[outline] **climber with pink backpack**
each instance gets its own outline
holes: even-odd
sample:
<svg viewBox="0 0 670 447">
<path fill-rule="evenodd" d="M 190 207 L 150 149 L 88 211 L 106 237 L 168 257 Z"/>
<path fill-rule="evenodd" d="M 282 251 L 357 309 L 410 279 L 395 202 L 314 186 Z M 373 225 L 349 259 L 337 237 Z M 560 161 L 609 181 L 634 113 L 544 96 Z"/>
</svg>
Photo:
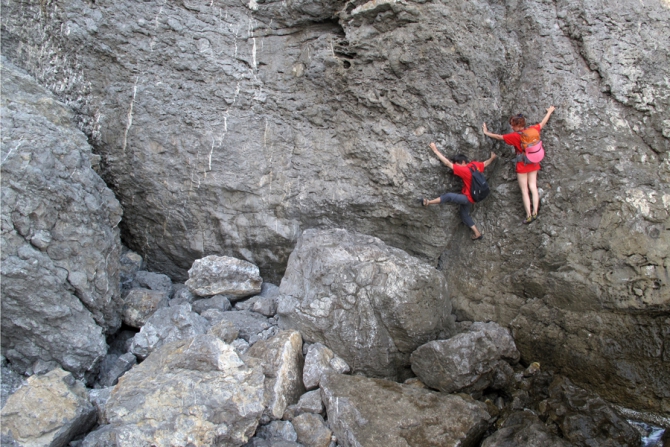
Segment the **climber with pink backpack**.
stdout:
<svg viewBox="0 0 670 447">
<path fill-rule="evenodd" d="M 489 132 L 485 123 L 483 123 L 483 131 L 486 136 L 503 141 L 507 144 L 515 147 L 517 156 L 515 157 L 517 178 L 521 191 L 526 217 L 523 223 L 528 224 L 537 219 L 539 208 L 539 196 L 537 186 L 537 172 L 541 169 L 540 162 L 544 156 L 544 150 L 540 136 L 540 132 L 547 123 L 556 107 L 550 105 L 544 118 L 540 123 L 527 127 L 525 117 L 521 114 L 510 117 L 509 122 L 513 132 L 502 135 Z"/>
</svg>

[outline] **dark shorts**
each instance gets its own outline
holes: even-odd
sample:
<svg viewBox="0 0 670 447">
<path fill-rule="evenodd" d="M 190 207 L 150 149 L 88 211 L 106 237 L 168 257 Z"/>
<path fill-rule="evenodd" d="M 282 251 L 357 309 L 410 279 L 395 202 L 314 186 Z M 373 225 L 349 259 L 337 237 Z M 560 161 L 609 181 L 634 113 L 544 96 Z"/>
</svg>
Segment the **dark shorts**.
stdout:
<svg viewBox="0 0 670 447">
<path fill-rule="evenodd" d="M 475 225 L 470 215 L 470 211 L 471 203 L 468 199 L 464 194 L 446 193 L 440 197 L 440 203 L 447 203 L 445 202 L 455 203 L 459 205 L 459 210 L 462 221 L 469 227 L 471 227 Z"/>
</svg>

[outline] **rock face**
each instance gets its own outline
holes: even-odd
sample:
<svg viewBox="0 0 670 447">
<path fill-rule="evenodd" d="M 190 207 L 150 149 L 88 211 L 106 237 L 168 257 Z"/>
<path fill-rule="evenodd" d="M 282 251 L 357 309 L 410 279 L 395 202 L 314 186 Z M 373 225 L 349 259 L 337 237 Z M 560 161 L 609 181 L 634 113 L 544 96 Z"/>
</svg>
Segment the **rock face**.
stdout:
<svg viewBox="0 0 670 447">
<path fill-rule="evenodd" d="M 209 256 L 196 260 L 189 271 L 189 278 L 185 283 L 194 294 L 200 296 L 211 296 L 220 294 L 235 298 L 242 298 L 260 293 L 262 282 L 258 267 L 249 262 L 225 256 Z"/>
<path fill-rule="evenodd" d="M 43 376 L 34 375 L 29 378 L 26 385 L 10 396 L 2 411 L 2 445 L 11 445 L 12 440 L 22 446 L 37 446 L 64 447 L 76 436 L 89 430 L 96 423 L 96 410 L 89 401 L 87 390 L 81 382 L 76 381 L 71 374 L 59 368 L 51 371 Z"/>
<path fill-rule="evenodd" d="M 79 377 L 94 369 L 106 352 L 105 333 L 120 327 L 119 279 L 118 266 L 121 246 L 117 226 L 121 217 L 121 209 L 113 194 L 91 167 L 92 154 L 85 135 L 74 126 L 72 113 L 32 79 L 2 58 L 2 250 L 2 352 L 16 370 L 31 372 L 32 365 L 39 360 L 56 362 Z"/>
<path fill-rule="evenodd" d="M 433 392 L 415 387 L 377 379 L 370 379 L 358 376 L 331 374 L 321 383 L 322 397 L 327 409 L 328 418 L 331 427 L 337 437 L 339 445 L 344 447 L 363 446 L 453 446 L 472 445 L 477 442 L 488 426 L 489 415 L 484 404 L 459 396 Z"/>
<path fill-rule="evenodd" d="M 419 379 L 430 387 L 448 393 L 456 391 L 471 392 L 481 391 L 491 386 L 495 382 L 497 374 L 504 374 L 505 368 L 511 370 L 508 362 L 514 363 L 518 362 L 520 355 L 508 330 L 492 322 L 487 323 L 474 323 L 468 332 L 459 334 L 447 340 L 432 341 L 419 347 L 411 356 L 412 369 Z"/>
<path fill-rule="evenodd" d="M 103 439 L 113 439 L 118 447 L 145 445 L 157 445 L 232 446 L 242 446 L 254 432 L 264 408 L 264 377 L 260 367 L 249 367 L 242 362 L 231 346 L 210 335 L 201 335 L 194 338 L 166 344 L 120 379 L 105 407 L 105 427 L 89 436 L 91 445 L 105 445 Z"/>
<path fill-rule="evenodd" d="M 323 343 L 344 359 L 354 372 L 362 372 L 373 376 L 394 378 L 406 375 L 411 352 L 417 347 L 451 329 L 450 306 L 446 284 L 442 276 L 437 270 L 400 250 L 386 245 L 380 239 L 336 229 L 324 231 L 308 230 L 304 232 L 290 258 L 286 273 L 280 285 L 281 300 L 278 310 L 281 325 L 298 329 L 307 341 Z"/>
<path fill-rule="evenodd" d="M 440 263 L 447 275 L 459 318 L 509 325 L 517 316 L 515 335 L 524 359 L 558 367 L 615 401 L 642 408 L 668 412 L 668 327 L 670 234 L 668 230 L 670 119 L 668 91 L 670 12 L 664 0 L 521 2 L 321 2 L 189 1 L 165 3 L 68 1 L 64 4 L 2 0 L 2 52 L 72 104 L 102 159 L 102 173 L 124 206 L 123 238 L 145 258 L 149 267 L 183 281 L 193 261 L 216 252 L 258 264 L 267 280 L 279 279 L 296 240 L 305 228 L 343 228 L 377 236 L 391 245 Z M 484 120 L 495 133 L 508 132 L 507 116 L 522 112 L 536 123 L 551 103 L 558 107 L 542 136 L 548 153 L 538 180 L 543 202 L 539 220 L 526 228 L 517 225 L 523 213 L 509 149 L 484 137 L 479 129 Z M 485 236 L 483 244 L 472 245 L 453 207 L 419 208 L 416 198 L 459 188 L 426 147 L 432 139 L 450 155 L 460 152 L 481 160 L 492 149 L 505 156 L 487 169 L 493 192 L 473 213 Z"/>
</svg>

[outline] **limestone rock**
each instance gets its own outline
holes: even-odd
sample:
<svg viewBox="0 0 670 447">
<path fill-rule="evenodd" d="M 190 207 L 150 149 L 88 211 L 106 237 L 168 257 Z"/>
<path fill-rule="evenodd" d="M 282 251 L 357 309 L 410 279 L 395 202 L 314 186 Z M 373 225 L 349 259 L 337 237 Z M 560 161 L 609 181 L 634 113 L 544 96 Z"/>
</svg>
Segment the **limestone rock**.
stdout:
<svg viewBox="0 0 670 447">
<path fill-rule="evenodd" d="M 138 254 L 124 246 L 122 246 L 122 251 L 119 260 L 119 278 L 122 288 L 127 289 L 132 288 L 132 283 L 137 272 L 141 270 L 143 266 L 143 258 Z"/>
<path fill-rule="evenodd" d="M 211 309 L 215 309 L 219 310 L 223 312 L 232 310 L 231 302 L 223 295 L 216 295 L 210 298 L 197 300 L 193 301 L 191 305 L 193 310 L 194 311 L 200 314 L 207 310 Z"/>
<path fill-rule="evenodd" d="M 456 391 L 472 392 L 486 389 L 495 382 L 497 372 L 503 368 L 510 369 L 506 362 L 516 363 L 520 356 L 509 330 L 493 322 L 485 323 L 473 323 L 468 332 L 459 334 L 447 340 L 432 341 L 421 346 L 411 354 L 412 369 L 422 382 L 432 388 L 448 393 Z M 497 388 L 502 388 L 507 380 L 501 380 Z"/>
<path fill-rule="evenodd" d="M 332 432 L 326 425 L 322 417 L 317 414 L 305 413 L 295 417 L 292 421 L 294 427 L 297 434 L 298 442 L 302 444 L 306 447 L 328 447 L 331 442 Z"/>
<path fill-rule="evenodd" d="M 360 376 L 353 376 L 332 374 L 325 377 L 321 384 L 322 397 L 327 409 L 329 424 L 336 436 L 340 445 L 346 447 L 358 445 L 367 446 L 386 446 L 391 447 L 413 445 L 420 446 L 452 446 L 471 445 L 476 442 L 489 426 L 489 415 L 484 404 L 460 395 L 448 395 L 380 379 L 371 379 Z"/>
<path fill-rule="evenodd" d="M 129 326 L 139 328 L 145 325 L 150 316 L 154 314 L 159 309 L 168 306 L 169 300 L 168 296 L 164 290 L 152 290 L 144 288 L 133 288 L 128 293 L 124 299 L 124 303 L 122 311 L 123 322 Z"/>
<path fill-rule="evenodd" d="M 195 295 L 202 296 L 210 296 L 220 294 L 238 299 L 257 294 L 261 291 L 262 278 L 260 276 L 258 267 L 248 262 L 231 257 L 211 255 L 195 261 L 189 271 L 189 278 L 185 283 Z"/>
<path fill-rule="evenodd" d="M 109 387 L 115 385 L 120 377 L 137 363 L 137 359 L 133 353 L 128 352 L 121 355 L 109 354 L 107 355 L 101 364 L 98 379 L 98 385 L 105 387 Z"/>
<path fill-rule="evenodd" d="M 325 374 L 333 372 L 341 374 L 348 373 L 350 369 L 344 360 L 335 355 L 332 350 L 320 343 L 315 343 L 309 346 L 305 360 L 305 365 L 303 373 L 303 380 L 306 389 L 311 390 L 318 387 L 321 377 Z"/>
<path fill-rule="evenodd" d="M 106 405 L 111 395 L 113 387 L 108 387 L 90 390 L 89 395 L 89 400 L 96 410 L 97 416 L 97 420 L 103 420 L 105 412 Z"/>
<path fill-rule="evenodd" d="M 303 413 L 324 414 L 324 406 L 321 398 L 321 394 L 319 390 L 314 390 L 306 393 L 301 396 L 298 402 L 295 406 L 294 413 L 296 416 Z"/>
<path fill-rule="evenodd" d="M 90 429 L 96 423 L 96 411 L 88 399 L 88 393 L 84 385 L 67 372 L 60 369 L 56 369 L 42 376 L 34 375 L 27 380 L 27 384 L 10 396 L 1 412 L 3 441 L 9 438 L 21 445 L 59 447 L 66 446 L 72 438 Z"/>
<path fill-rule="evenodd" d="M 263 367 L 263 372 L 266 376 L 265 385 L 267 405 L 267 415 L 272 419 L 281 419 L 287 406 L 296 402 L 304 392 L 304 387 L 302 381 L 302 372 L 304 361 L 302 350 L 302 339 L 298 331 L 282 331 L 270 339 L 258 341 L 247 351 L 246 356 L 259 359 Z"/>
<path fill-rule="evenodd" d="M 256 336 L 271 328 L 271 325 L 266 317 L 256 313 L 248 311 L 231 311 L 227 312 L 223 312 L 222 318 L 234 324 L 239 330 L 239 337 L 240 337 L 247 341 Z"/>
<path fill-rule="evenodd" d="M 273 421 L 269 424 L 261 427 L 260 426 L 255 435 L 260 438 L 270 440 L 274 439 L 295 442 L 297 441 L 297 434 L 292 424 L 288 421 Z"/>
<path fill-rule="evenodd" d="M 152 352 L 164 344 L 179 340 L 186 339 L 206 333 L 210 326 L 206 319 L 191 311 L 190 305 L 185 304 L 179 306 L 164 308 L 158 310 L 149 318 L 138 334 L 135 335 L 130 346 L 130 351 L 140 359 L 144 359 Z"/>
<path fill-rule="evenodd" d="M 160 273 L 145 271 L 138 271 L 134 276 L 132 284 L 132 287 L 149 289 L 151 290 L 164 292 L 169 299 L 173 291 L 173 285 L 171 279 L 166 275 Z"/>
<path fill-rule="evenodd" d="M 535 414 L 529 411 L 522 411 L 513 413 L 507 417 L 501 426 L 495 433 L 484 440 L 481 447 L 507 447 L 530 446 L 557 447 L 569 447 L 573 445 L 565 440 L 551 433 Z"/>
<path fill-rule="evenodd" d="M 231 322 L 223 319 L 215 324 L 209 329 L 207 333 L 213 335 L 226 343 L 230 344 L 238 337 L 239 333 L 239 329 Z"/>
<path fill-rule="evenodd" d="M 173 295 L 170 301 L 169 305 L 174 306 L 189 303 L 187 304 L 192 304 L 195 298 L 188 288 L 185 284 L 173 284 Z"/>
<path fill-rule="evenodd" d="M 105 410 L 105 422 L 109 426 L 104 432 L 93 435 L 99 438 L 104 435 L 108 439 L 113 438 L 118 447 L 135 447 L 139 445 L 185 445 L 190 443 L 196 447 L 217 445 L 238 446 L 246 443 L 255 430 L 264 408 L 264 377 L 260 367 L 249 367 L 242 362 L 232 347 L 209 335 L 201 335 L 191 339 L 177 341 L 163 346 L 121 378 L 118 385 L 114 388 Z"/>
<path fill-rule="evenodd" d="M 349 364 L 353 372 L 392 378 L 408 375 L 409 355 L 419 346 L 451 329 L 450 304 L 443 276 L 432 267 L 400 250 L 388 246 L 377 238 L 340 230 L 307 230 L 303 234 L 290 258 L 286 273 L 280 285 L 281 298 L 279 308 L 280 326 L 298 329 L 306 340 L 325 344 Z"/>
<path fill-rule="evenodd" d="M 27 372 L 36 361 L 56 362 L 79 377 L 93 371 L 106 352 L 105 332 L 112 332 L 120 326 L 119 276 L 118 269 L 121 247 L 118 227 L 122 210 L 114 195 L 91 167 L 91 149 L 84 134 L 76 128 L 73 113 L 27 75 L 3 58 L 0 63 L 2 72 L 2 105 L 0 109 L 2 124 L 2 201 L 1 222 L 2 244 L 1 254 L 2 286 L 2 353 L 18 372 Z"/>
</svg>

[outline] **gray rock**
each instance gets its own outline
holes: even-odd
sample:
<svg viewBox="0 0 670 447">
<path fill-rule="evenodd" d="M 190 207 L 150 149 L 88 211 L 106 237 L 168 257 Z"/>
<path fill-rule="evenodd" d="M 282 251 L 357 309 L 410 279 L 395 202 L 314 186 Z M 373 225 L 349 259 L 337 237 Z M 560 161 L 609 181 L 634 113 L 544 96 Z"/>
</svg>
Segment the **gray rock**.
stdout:
<svg viewBox="0 0 670 447">
<path fill-rule="evenodd" d="M 143 268 L 143 261 L 142 256 L 122 245 L 122 251 L 119 260 L 119 273 L 121 286 L 124 288 L 132 288 L 132 283 L 135 277 L 135 274 Z"/>
<path fill-rule="evenodd" d="M 26 384 L 26 379 L 5 365 L 2 364 L 0 374 L 1 381 L 0 386 L 0 408 L 3 408 L 9 396 L 22 386 Z"/>
<path fill-rule="evenodd" d="M 132 287 L 139 288 L 143 288 L 152 290 L 165 292 L 168 298 L 172 297 L 173 287 L 171 279 L 166 275 L 159 273 L 144 271 L 138 271 L 135 275 L 132 283 Z"/>
<path fill-rule="evenodd" d="M 106 352 L 105 333 L 115 331 L 121 325 L 119 294 L 119 258 L 121 247 L 118 227 L 122 210 L 114 195 L 91 167 L 91 149 L 84 134 L 76 128 L 73 113 L 27 75 L 2 58 L 2 105 L 0 109 L 2 124 L 2 157 L 1 161 L 2 193 L 1 227 L 2 237 L 1 262 L 2 286 L 2 353 L 19 373 L 27 372 L 37 360 L 55 362 L 78 377 L 94 371 Z"/>
<path fill-rule="evenodd" d="M 229 321 L 225 320 L 221 320 L 210 328 L 207 333 L 213 335 L 226 343 L 231 344 L 237 338 L 239 334 L 239 330 L 236 325 Z"/>
<path fill-rule="evenodd" d="M 231 346 L 210 335 L 201 335 L 191 339 L 183 340 L 164 345 L 125 375 L 114 389 L 105 409 L 105 422 L 110 427 L 105 437 L 114 437 L 118 447 L 145 445 L 185 445 L 185 439 L 196 446 L 227 445 L 242 445 L 253 435 L 264 408 L 264 377 L 260 367 L 249 367 L 242 362 Z"/>
<path fill-rule="evenodd" d="M 322 397 L 326 407 L 330 426 L 341 446 L 364 445 L 395 446 L 406 445 L 474 445 L 488 428 L 490 416 L 484 404 L 462 395 L 450 395 L 379 379 L 371 379 L 360 376 L 353 376 L 332 374 L 325 377 L 321 384 Z"/>
<path fill-rule="evenodd" d="M 106 356 L 105 360 L 101 363 L 99 376 L 98 377 L 98 385 L 105 387 L 109 387 L 115 385 L 120 377 L 134 366 L 137 362 L 135 355 L 129 352 L 118 356 L 113 354 Z"/>
<path fill-rule="evenodd" d="M 250 310 L 261 314 L 267 317 L 272 317 L 276 314 L 277 310 L 277 302 L 275 298 L 271 297 L 267 297 L 259 296 L 254 302 L 251 307 Z"/>
<path fill-rule="evenodd" d="M 252 438 L 249 443 L 246 444 L 242 447 L 305 447 L 301 444 L 296 442 L 283 440 L 284 439 L 271 438 L 273 439 Z"/>
<path fill-rule="evenodd" d="M 306 340 L 325 344 L 348 363 L 353 371 L 375 376 L 397 378 L 409 375 L 409 356 L 416 348 L 451 328 L 450 307 L 446 284 L 442 275 L 432 267 L 400 250 L 388 246 L 377 238 L 340 230 L 308 230 L 303 233 L 290 258 L 286 273 L 280 287 L 282 298 L 279 305 L 280 327 L 297 328 Z"/>
<path fill-rule="evenodd" d="M 270 424 L 259 427 L 256 433 L 257 437 L 268 440 L 273 439 L 279 439 L 287 441 L 296 442 L 297 440 L 297 434 L 291 422 L 287 421 L 273 421 Z"/>
<path fill-rule="evenodd" d="M 89 395 L 89 400 L 96 410 L 97 416 L 97 420 L 103 420 L 105 412 L 106 405 L 111 395 L 113 387 L 108 387 L 90 390 Z"/>
<path fill-rule="evenodd" d="M 135 335 L 130 347 L 130 351 L 139 359 L 145 359 L 152 352 L 164 344 L 180 340 L 191 338 L 197 335 L 205 334 L 209 328 L 209 323 L 206 319 L 191 311 L 190 305 L 185 304 L 179 306 L 160 309 L 153 314 L 142 328 L 139 333 Z"/>
<path fill-rule="evenodd" d="M 250 347 L 250 345 L 246 340 L 239 338 L 235 340 L 234 340 L 231 344 L 239 355 L 242 355 L 246 353 Z"/>
<path fill-rule="evenodd" d="M 258 294 L 261 290 L 262 279 L 260 276 L 258 267 L 246 261 L 226 256 L 215 256 L 211 255 L 195 261 L 189 271 L 189 278 L 185 283 L 196 296 L 210 296 L 220 294 L 225 295 L 233 299 L 239 299 Z"/>
<path fill-rule="evenodd" d="M 299 398 L 305 391 L 302 381 L 302 372 L 304 361 L 302 350 L 302 339 L 298 331 L 283 331 L 268 340 L 261 340 L 254 344 L 246 353 L 245 359 L 251 357 L 258 359 L 262 365 L 265 376 L 265 391 L 267 406 L 266 415 L 272 419 L 281 419 L 287 406 L 297 402 Z"/>
<path fill-rule="evenodd" d="M 157 310 L 168 306 L 169 298 L 165 290 L 152 290 L 144 288 L 134 288 L 129 291 L 125 297 L 122 312 L 123 322 L 129 326 L 139 328 L 145 325 L 147 321 Z"/>
<path fill-rule="evenodd" d="M 324 414 L 325 409 L 321 398 L 321 394 L 319 390 L 314 390 L 306 393 L 301 396 L 297 404 L 288 407 L 284 414 L 284 419 L 292 420 L 295 417 L 303 413 Z"/>
<path fill-rule="evenodd" d="M 243 338 L 244 340 L 249 341 L 252 336 L 256 336 L 271 327 L 271 326 L 266 317 L 250 311 L 230 311 L 228 312 L 223 312 L 223 319 L 236 325 L 239 330 L 239 337 Z"/>
<path fill-rule="evenodd" d="M 507 362 L 517 363 L 520 356 L 509 330 L 493 322 L 485 323 L 473 323 L 468 332 L 459 334 L 447 340 L 432 341 L 421 346 L 411 354 L 412 369 L 422 382 L 432 388 L 448 393 L 457 391 L 472 392 L 484 390 L 496 382 L 498 389 L 503 387 L 513 372 Z"/>
<path fill-rule="evenodd" d="M 513 413 L 505 418 L 499 429 L 492 435 L 485 439 L 481 445 L 483 447 L 511 447 L 526 446 L 569 447 L 574 445 L 551 433 L 535 414 L 529 411 L 522 411 Z"/>
<path fill-rule="evenodd" d="M 219 310 L 223 312 L 232 310 L 231 302 L 223 295 L 216 295 L 210 298 L 197 300 L 193 301 L 191 305 L 194 311 L 201 314 L 205 311 L 210 309 L 214 309 Z"/>
<path fill-rule="evenodd" d="M 96 423 L 96 411 L 89 401 L 86 387 L 69 373 L 59 368 L 44 375 L 35 375 L 28 378 L 26 385 L 10 396 L 1 412 L 3 444 L 6 437 L 21 445 L 40 445 L 58 447 L 64 446 L 76 436 L 89 430 Z"/>
<path fill-rule="evenodd" d="M 350 369 L 344 360 L 334 354 L 332 350 L 320 343 L 315 343 L 309 346 L 305 360 L 305 366 L 303 372 L 303 379 L 306 389 L 310 390 L 318 387 L 321 377 L 326 374 L 333 372 L 343 374 L 348 373 Z"/>
<path fill-rule="evenodd" d="M 332 432 L 326 425 L 321 415 L 308 413 L 304 413 L 295 417 L 292 421 L 294 427 L 297 434 L 298 441 L 306 447 L 329 447 L 331 442 Z"/>
<path fill-rule="evenodd" d="M 187 303 L 192 304 L 195 298 L 188 288 L 185 284 L 173 284 L 173 294 L 169 304 L 170 306 L 174 306 L 183 304 Z"/>
</svg>

